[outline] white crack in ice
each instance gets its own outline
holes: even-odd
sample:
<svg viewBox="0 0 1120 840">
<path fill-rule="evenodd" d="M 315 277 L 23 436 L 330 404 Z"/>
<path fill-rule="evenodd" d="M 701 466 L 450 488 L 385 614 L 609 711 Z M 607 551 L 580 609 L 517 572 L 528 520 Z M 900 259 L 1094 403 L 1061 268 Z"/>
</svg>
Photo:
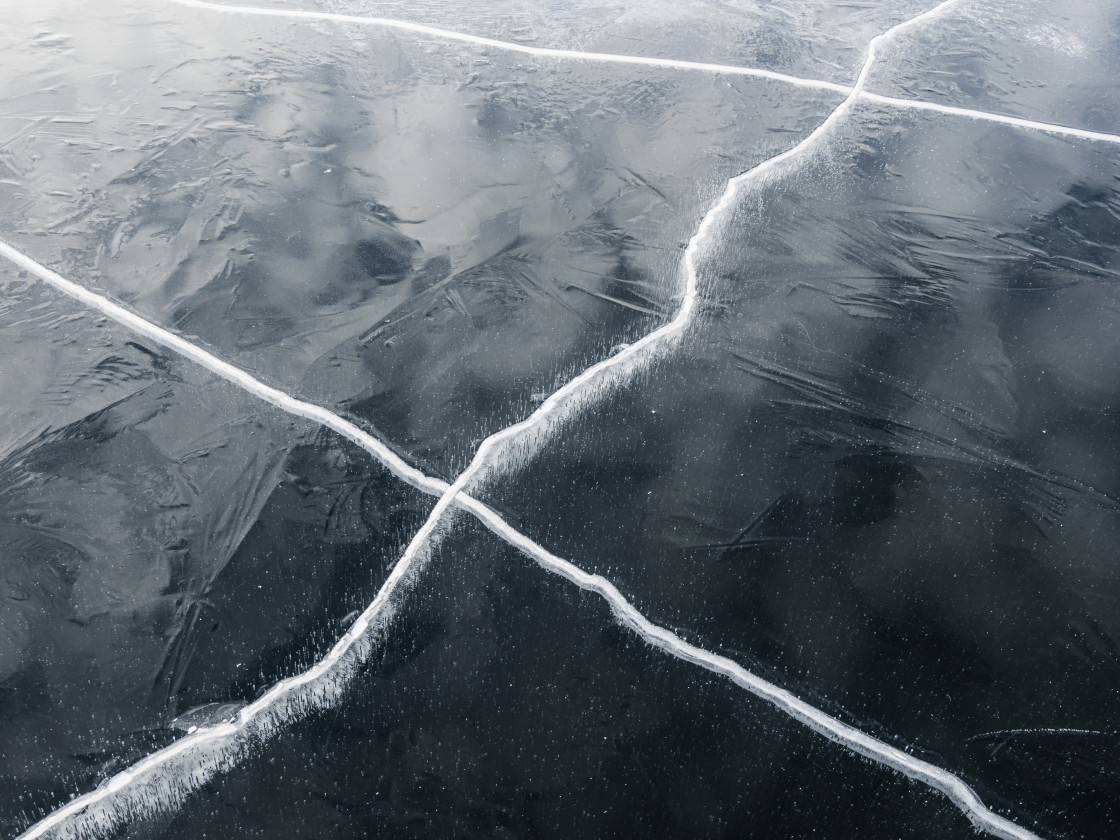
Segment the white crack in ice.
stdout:
<svg viewBox="0 0 1120 840">
<path fill-rule="evenodd" d="M 621 54 L 615 54 L 530 46 L 396 19 L 336 13 L 225 4 L 200 0 L 170 0 L 178 5 L 232 14 L 298 20 L 331 22 L 391 29 L 442 39 L 459 41 L 537 57 L 598 63 L 627 64 L 726 75 L 753 76 L 811 89 L 828 90 L 848 97 L 854 89 L 847 85 L 743 66 Z M 859 98 L 897 108 L 939 113 L 1097 142 L 1120 144 L 1120 135 L 1005 115 L 998 113 L 909 99 L 886 96 L 863 90 L 857 85 Z M 910 25 L 908 20 L 899 26 Z"/>
<path fill-rule="evenodd" d="M 996 123 L 1024 129 L 1096 142 L 1120 144 L 1120 135 L 1084 129 L 1046 122 L 918 100 L 903 99 L 864 91 L 859 94 L 861 99 L 902 109 L 925 111 L 975 120 Z"/>
<path fill-rule="evenodd" d="M 403 20 L 337 13 L 223 4 L 198 0 L 170 0 L 179 5 L 234 14 L 311 21 L 334 22 L 355 25 L 394 29 L 446 40 L 451 40 L 544 58 L 645 66 L 684 70 L 760 77 L 810 88 L 828 90 L 846 94 L 851 88 L 837 83 L 803 78 L 763 69 L 740 67 L 719 64 L 621 54 L 612 54 L 553 48 L 537 47 L 449 30 Z"/>
<path fill-rule="evenodd" d="M 820 139 L 860 97 L 903 107 L 916 107 L 977 118 L 989 118 L 1019 126 L 1120 143 L 1120 137 L 1010 118 L 867 94 L 862 90 L 880 42 L 900 30 L 935 16 L 960 0 L 949 0 L 872 38 L 855 86 L 841 89 L 847 97 L 816 129 L 795 146 L 730 180 L 723 195 L 704 217 L 684 253 L 685 290 L 675 318 L 616 355 L 593 366 L 548 398 L 529 418 L 486 438 L 469 466 L 451 486 L 412 468 L 382 442 L 339 416 L 266 385 L 244 371 L 97 294 L 61 276 L 1 241 L 0 255 L 68 295 L 286 411 L 322 424 L 360 445 L 408 484 L 440 497 L 429 518 L 410 543 L 377 596 L 325 658 L 300 675 L 281 681 L 228 723 L 199 730 L 137 763 L 94 791 L 76 798 L 27 830 L 21 838 L 38 838 L 52 831 L 74 837 L 111 832 L 126 823 L 177 805 L 181 798 L 220 771 L 234 765 L 252 740 L 268 736 L 297 718 L 335 702 L 374 645 L 376 633 L 383 630 L 408 582 L 425 562 L 431 538 L 451 504 L 462 506 L 498 535 L 549 570 L 606 599 L 619 620 L 655 647 L 727 678 L 831 740 L 946 794 L 979 828 L 997 837 L 1024 840 L 1037 836 L 992 812 L 962 780 L 945 770 L 915 757 L 832 717 L 724 657 L 696 647 L 642 616 L 607 579 L 586 573 L 520 534 L 487 506 L 461 491 L 470 482 L 485 477 L 490 455 L 501 445 L 535 433 L 562 409 L 575 409 L 631 376 L 682 334 L 694 315 L 697 293 L 697 254 L 744 184 L 770 173 Z M 231 12 L 376 24 L 533 54 L 587 60 L 606 60 L 716 72 L 739 72 L 835 90 L 837 86 L 741 68 L 527 47 L 396 21 L 319 13 L 223 6 L 196 0 L 173 0 L 180 4 Z M 160 771 L 179 769 L 179 777 Z"/>
</svg>

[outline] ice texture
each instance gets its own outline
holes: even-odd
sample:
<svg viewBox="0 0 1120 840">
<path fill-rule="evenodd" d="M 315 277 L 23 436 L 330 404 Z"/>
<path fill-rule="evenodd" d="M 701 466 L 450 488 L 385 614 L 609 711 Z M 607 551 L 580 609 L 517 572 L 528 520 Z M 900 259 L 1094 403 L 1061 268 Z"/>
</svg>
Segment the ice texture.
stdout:
<svg viewBox="0 0 1120 840">
<path fill-rule="evenodd" d="M 496 484 L 488 500 L 513 514 L 523 531 L 583 568 L 611 578 L 645 615 L 778 680 L 867 731 L 893 732 L 1058 830 L 1093 836 L 1114 822 L 1116 638 L 1115 606 L 1120 589 L 1110 550 L 1118 525 L 1113 413 L 1100 407 L 1115 404 L 1117 172 L 1114 156 L 1097 149 L 960 120 L 898 114 L 866 107 L 808 168 L 743 195 L 719 249 L 704 262 L 701 313 L 683 352 L 660 362 L 642 387 L 619 391 L 590 418 L 551 440 L 516 482 Z M 1034 200 L 987 185 L 1029 170 Z M 960 147 L 974 152 L 957 164 L 942 152 Z"/>
<path fill-rule="evenodd" d="M 0 687 L 5 727 L 6 825 L 18 832 L 76 793 L 92 792 L 35 826 L 31 835 L 369 834 L 799 835 L 837 824 L 863 835 L 957 836 L 973 826 L 999 837 L 1106 834 L 1116 826 L 1115 625 L 1113 421 L 1116 127 L 1107 79 L 1118 23 L 1108 7 L 1084 3 L 1058 17 L 1039 3 L 603 5 L 501 3 L 470 14 L 450 4 L 273 3 L 259 9 L 185 0 L 160 6 L 130 1 L 95 17 L 53 1 L 13 14 L 0 67 L 1 250 L 7 413 L 0 428 L 7 542 Z"/>
<path fill-rule="evenodd" d="M 698 676 L 693 666 L 666 657 L 618 625 L 603 601 L 525 562 L 521 555 L 462 515 L 404 605 L 384 643 L 360 674 L 350 695 L 339 709 L 309 718 L 265 745 L 214 792 L 193 797 L 178 815 L 141 836 L 174 838 L 216 834 L 252 837 L 330 833 L 339 837 L 599 836 L 603 837 L 804 836 L 831 813 L 860 836 L 969 837 L 972 826 L 944 800 L 901 778 L 888 779 L 847 751 L 815 736 L 719 678 Z"/>
</svg>

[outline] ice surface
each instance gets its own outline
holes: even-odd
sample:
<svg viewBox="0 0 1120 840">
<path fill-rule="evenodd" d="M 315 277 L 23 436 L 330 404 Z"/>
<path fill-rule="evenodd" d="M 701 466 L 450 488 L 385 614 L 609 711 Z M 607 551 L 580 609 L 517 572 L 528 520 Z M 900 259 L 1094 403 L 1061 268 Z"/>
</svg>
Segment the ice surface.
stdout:
<svg viewBox="0 0 1120 840">
<path fill-rule="evenodd" d="M 0 672 L 4 741 L 0 814 L 8 831 L 25 822 L 35 809 L 139 756 L 166 737 L 161 728 L 173 706 L 166 664 L 169 646 L 207 591 L 210 580 L 232 558 L 281 474 L 285 451 L 310 431 L 287 416 L 260 411 L 255 400 L 196 369 L 167 358 L 146 342 L 3 268 L 3 400 L 10 406 L 0 458 L 5 591 Z"/>
<path fill-rule="evenodd" d="M 216 834 L 254 837 L 307 835 L 409 837 L 577 837 L 806 836 L 824 819 L 838 820 L 858 836 L 969 837 L 972 826 L 949 805 L 913 783 L 887 777 L 841 748 L 813 736 L 720 679 L 700 677 L 692 666 L 668 659 L 617 625 L 603 601 L 525 563 L 521 555 L 464 518 L 448 538 L 400 613 L 385 644 L 355 682 L 354 691 L 336 711 L 314 716 L 275 739 L 227 777 L 217 790 L 197 796 L 167 825 L 152 825 L 142 836 L 173 838 Z"/>
<path fill-rule="evenodd" d="M 3 237 L 48 267 L 4 246 L 4 256 L 148 337 L 137 342 L 21 280 L 5 298 L 12 358 L 29 367 L 32 388 L 1 430 L 11 454 L 2 485 L 17 524 L 4 570 L 19 608 L 6 607 L 15 678 L 1 682 L 13 709 L 11 824 L 18 828 L 142 754 L 179 740 L 102 786 L 93 805 L 58 825 L 66 836 L 186 833 L 494 833 L 799 834 L 842 823 L 871 834 L 959 834 L 964 820 L 947 800 L 852 757 L 851 749 L 931 783 L 986 815 L 957 773 L 997 811 L 1038 830 L 1090 836 L 1115 824 L 1114 576 L 1100 559 L 1116 540 L 1112 410 L 1115 166 L 1108 150 L 911 110 L 952 104 L 1074 125 L 1063 137 L 1120 141 L 1075 126 L 1111 130 L 1109 96 L 1092 87 L 1111 62 L 1114 21 L 1095 7 L 1052 23 L 1038 10 L 948 2 L 877 46 L 859 74 L 870 37 L 927 9 L 889 4 L 497 5 L 473 12 L 435 2 L 396 7 L 325 3 L 303 8 L 381 14 L 568 52 L 544 55 L 366 24 L 130 2 L 93 19 L 60 2 L 13 15 L 0 90 Z M 603 753 L 583 713 L 545 714 L 500 687 L 552 671 L 594 673 L 529 693 L 594 709 L 637 671 L 616 655 L 576 668 L 583 627 L 658 672 L 638 724 L 668 750 L 619 748 Z M 542 544 L 536 546 L 472 498 L 446 495 L 417 533 L 431 503 L 405 484 L 444 491 L 390 451 L 451 482 L 484 438 L 540 406 L 549 419 L 484 445 L 459 481 Z M 748 64 L 807 77 L 783 82 L 694 67 L 593 61 L 573 49 Z M 170 445 L 229 433 L 204 430 L 229 406 L 249 431 L 201 469 Z M 150 342 L 153 338 L 281 408 L 326 423 L 391 467 L 391 474 L 330 431 L 311 432 Z M 451 644 L 448 684 L 416 688 L 414 663 Z M 504 651 L 500 670 L 456 653 L 444 626 Z M 1023 40 L 1063 57 L 1037 65 L 1052 84 L 1037 86 L 1016 66 Z M 689 697 L 721 733 L 717 750 L 674 712 Z M 472 511 L 528 558 L 465 525 L 446 535 L 455 504 Z M 932 101 L 905 105 L 881 96 L 837 106 L 852 83 Z M 88 658 L 92 701 L 76 717 L 74 656 Z M 572 583 L 607 596 L 618 620 L 661 650 L 637 643 Z M 157 509 L 179 476 L 198 498 L 170 501 L 173 541 Z M 149 324 L 51 274 L 51 268 L 133 306 Z M 409 745 L 370 726 L 387 697 Z M 53 686 L 38 709 L 23 676 L 45 666 Z M 79 641 L 42 621 L 54 610 L 85 630 Z M 836 747 L 740 690 L 769 697 Z M 710 209 L 730 176 L 747 171 L 744 186 Z M 1032 836 L 997 817 L 984 826 L 999 836 Z M 389 751 L 356 781 L 351 769 L 392 742 Z M 301 397 L 345 414 L 387 445 Z M 146 619 L 174 597 L 174 619 Z M 530 558 L 567 578 L 542 581 Z M 187 555 L 167 578 L 168 550 Z M 0 384 L 23 385 L 15 363 Z"/>
<path fill-rule="evenodd" d="M 12 159 L 20 170 L 11 243 L 69 276 L 89 279 L 151 320 L 198 337 L 230 360 L 324 405 L 342 407 L 449 479 L 470 459 L 476 441 L 529 413 L 537 396 L 669 316 L 676 288 L 678 251 L 728 177 L 795 143 L 835 105 L 837 95 L 766 81 L 537 59 L 412 35 L 325 23 L 249 18 L 257 37 L 248 53 L 230 55 L 229 39 L 243 26 L 239 17 L 171 5 L 169 17 L 139 48 L 106 52 L 90 83 L 87 54 L 75 50 L 49 59 L 52 72 L 63 76 L 49 103 L 16 122 L 50 118 L 62 100 L 80 101 L 88 123 L 21 135 L 12 145 Z M 130 44 L 134 11 L 127 5 L 86 39 Z M 120 87 L 137 90 L 118 105 Z M 183 63 L 184 41 L 196 57 Z"/>
<path fill-rule="evenodd" d="M 301 671 L 331 648 L 349 613 L 366 605 L 432 504 L 346 441 L 275 409 L 152 344 L 4 267 L 0 340 L 6 360 L 3 399 L 18 407 L 7 418 L 0 464 L 5 600 L 0 616 L 0 707 L 4 736 L 0 820 L 8 834 L 25 826 L 68 795 L 85 790 L 180 735 L 176 716 L 202 703 L 249 699 L 279 679 Z"/>
<path fill-rule="evenodd" d="M 708 2 L 680 3 L 669 0 L 625 0 L 557 2 L 510 0 L 484 5 L 467 5 L 439 0 L 372 2 L 368 0 L 319 0 L 307 3 L 273 3 L 276 8 L 310 8 L 339 13 L 372 15 L 424 23 L 438 27 L 540 47 L 582 50 L 747 66 L 849 85 L 863 61 L 866 44 L 877 34 L 936 5 L 908 0 L 895 3 L 835 3 L 819 0 L 782 0 L 778 2 Z"/>
<path fill-rule="evenodd" d="M 967 122 L 862 109 L 833 146 L 805 169 L 743 196 L 719 250 L 702 265 L 703 312 L 681 352 L 659 364 L 642 387 L 622 391 L 590 419 L 555 439 L 515 484 L 495 486 L 493 499 L 525 532 L 585 569 L 614 580 L 646 615 L 787 684 L 865 730 L 896 733 L 1054 827 L 1093 836 L 1112 823 L 1116 739 L 1111 728 L 1117 673 L 1115 610 L 1120 584 L 1110 559 L 1118 522 L 1113 415 L 1084 409 L 1116 402 L 1116 164 L 1100 150 Z M 988 188 L 1029 170 L 1031 195 Z M 1058 731 L 999 735 L 1006 729 L 1085 729 L 1068 737 Z M 974 149 L 966 163 L 946 159 L 945 150 Z"/>
<path fill-rule="evenodd" d="M 961 3 L 946 11 L 937 26 L 908 31 L 888 45 L 868 84 L 877 93 L 1054 122 L 1105 132 L 1120 132 L 1120 98 L 1115 81 L 1115 69 L 1120 61 L 1120 40 L 1117 36 L 1120 12 L 1114 4 L 1080 0 L 1056 6 L 1037 0 L 1013 0 L 1001 3 Z"/>
</svg>

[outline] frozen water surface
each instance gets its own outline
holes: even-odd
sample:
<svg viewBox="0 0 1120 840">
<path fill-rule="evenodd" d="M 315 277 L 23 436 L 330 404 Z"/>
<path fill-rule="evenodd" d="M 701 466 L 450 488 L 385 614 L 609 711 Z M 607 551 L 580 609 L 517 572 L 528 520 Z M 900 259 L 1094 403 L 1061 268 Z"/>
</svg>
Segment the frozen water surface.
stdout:
<svg viewBox="0 0 1120 840">
<path fill-rule="evenodd" d="M 467 836 L 967 836 L 976 827 L 998 837 L 1111 837 L 1120 825 L 1117 459 L 1118 128 L 1115 77 L 1120 11 L 1113 3 L 847 3 L 317 2 L 221 8 L 208 2 L 45 3 L 9 10 L 0 58 L 0 392 L 0 485 L 4 606 L 0 607 L 0 820 L 10 836 Z M 1052 124 L 1046 132 L 1005 122 L 1009 116 Z"/>
<path fill-rule="evenodd" d="M 646 615 L 801 690 L 866 729 L 896 734 L 1011 799 L 1040 810 L 1058 828 L 1102 829 L 1115 818 L 1117 739 L 1110 722 L 1116 707 L 1119 576 L 1111 557 L 1117 529 L 1115 390 L 1118 302 L 1116 290 L 1117 167 L 1112 155 L 953 118 L 905 117 L 865 107 L 806 168 L 744 194 L 703 266 L 702 309 L 683 351 L 653 367 L 640 386 L 617 392 L 594 416 L 553 439 L 518 479 L 490 491 L 525 532 L 578 565 L 613 579 Z M 1029 170 L 1030 192 L 989 188 Z M 942 150 L 973 149 L 959 164 Z"/>
<path fill-rule="evenodd" d="M 4 267 L 3 343 L 7 367 L 3 395 L 13 408 L 0 455 L 5 597 L 0 701 L 4 723 L 2 820 L 10 834 L 39 809 L 95 784 L 180 734 L 179 713 L 204 704 L 241 700 L 308 664 L 331 647 L 346 615 L 368 602 L 431 504 L 335 435 L 284 414 L 82 308 Z"/>
<path fill-rule="evenodd" d="M 530 0 L 505 0 L 482 6 L 457 4 L 439 0 L 376 2 L 372 0 L 323 0 L 298 6 L 339 13 L 366 14 L 424 23 L 438 27 L 533 46 L 728 64 L 765 69 L 811 79 L 850 85 L 862 62 L 867 42 L 882 31 L 933 6 L 912 0 L 890 4 L 870 2 L 832 2 L 785 0 L 778 2 L 700 2 L 678 3 L 670 0 L 595 2 L 579 0 L 560 2 L 534 2 Z M 296 4 L 275 3 L 275 8 L 291 8 Z"/>
<path fill-rule="evenodd" d="M 1115 4 L 1081 0 L 1057 6 L 1034 0 L 1016 0 L 997 4 L 961 4 L 946 11 L 938 25 L 905 32 L 884 48 L 883 60 L 872 75 L 868 86 L 876 93 L 987 111 L 1115 133 L 1120 129 L 1120 93 L 1114 83 L 1120 56 L 1120 11 Z"/>
<path fill-rule="evenodd" d="M 211 791 L 194 796 L 173 820 L 146 829 L 144 836 L 171 838 L 222 836 L 566 837 L 808 836 L 823 818 L 840 821 L 858 835 L 953 838 L 974 836 L 966 818 L 922 786 L 883 773 L 710 674 L 658 653 L 618 625 L 602 600 L 542 571 L 469 519 L 461 518 L 408 599 L 380 650 L 362 672 L 342 707 L 310 718 L 278 737 Z"/>
<path fill-rule="evenodd" d="M 29 108 L 12 127 L 47 122 L 47 131 L 25 132 L 11 143 L 11 164 L 23 173 L 14 189 L 11 243 L 69 273 L 79 273 L 152 320 L 198 337 L 231 360 L 317 402 L 342 406 L 436 471 L 452 477 L 467 461 L 477 441 L 530 411 L 535 397 L 670 316 L 680 248 L 728 177 L 794 144 L 836 104 L 838 94 L 761 80 L 532 58 L 399 32 L 229 15 L 172 5 L 138 45 L 134 8 L 85 32 L 78 27 L 43 65 L 61 79 L 45 95 L 40 79 L 14 83 L 13 106 Z M 95 63 L 84 54 L 108 38 L 120 46 Z M 59 108 L 77 107 L 83 121 L 51 122 Z M 46 243 L 28 238 L 50 231 Z"/>
</svg>

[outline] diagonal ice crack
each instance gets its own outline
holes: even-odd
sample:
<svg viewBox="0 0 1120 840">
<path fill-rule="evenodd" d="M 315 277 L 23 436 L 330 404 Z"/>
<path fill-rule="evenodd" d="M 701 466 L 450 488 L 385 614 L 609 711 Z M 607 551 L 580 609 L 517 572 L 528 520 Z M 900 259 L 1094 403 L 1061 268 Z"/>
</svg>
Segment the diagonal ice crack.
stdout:
<svg viewBox="0 0 1120 840">
<path fill-rule="evenodd" d="M 540 57 L 596 63 L 615 63 L 727 75 L 748 76 L 767 79 L 805 88 L 833 91 L 848 97 L 855 91 L 858 98 L 897 108 L 939 113 L 1098 142 L 1120 144 L 1120 134 L 1096 131 L 980 110 L 939 104 L 926 101 L 886 96 L 842 84 L 743 66 L 634 55 L 605 53 L 532 46 L 454 31 L 404 20 L 338 13 L 235 5 L 199 0 L 170 0 L 178 5 L 225 13 L 298 20 L 332 22 L 392 29 Z M 898 25 L 908 26 L 914 19 Z"/>
<path fill-rule="evenodd" d="M 365 432 L 355 424 L 324 408 L 301 400 L 264 383 L 244 370 L 220 358 L 169 330 L 155 324 L 101 295 L 65 278 L 0 240 L 0 255 L 70 297 L 205 368 L 250 393 L 290 414 L 306 418 L 333 430 L 367 450 L 397 477 L 416 488 L 433 495 L 447 492 L 448 484 L 440 479 L 428 476 L 406 462 L 382 441 Z"/>
<path fill-rule="evenodd" d="M 792 148 L 731 179 L 719 201 L 705 215 L 684 254 L 685 290 L 676 317 L 617 355 L 596 364 L 553 394 L 528 419 L 486 438 L 468 467 L 451 486 L 411 467 L 384 444 L 337 415 L 268 386 L 242 370 L 45 267 L 1 241 L 0 255 L 70 296 L 193 361 L 288 412 L 319 422 L 362 446 L 402 480 L 440 498 L 373 601 L 328 654 L 309 670 L 279 683 L 239 713 L 234 721 L 194 732 L 110 779 L 103 787 L 75 799 L 30 828 L 22 838 L 36 838 L 52 831 L 69 835 L 106 834 L 158 810 L 174 808 L 183 797 L 222 770 L 235 766 L 254 741 L 266 738 L 294 720 L 334 703 L 369 655 L 431 551 L 431 543 L 449 506 L 466 508 L 495 533 L 551 571 L 605 598 L 620 621 L 656 647 L 727 678 L 829 739 L 944 793 L 982 830 L 1002 838 L 1033 839 L 1037 836 L 992 812 L 964 782 L 946 770 L 916 758 L 822 712 L 730 660 L 692 645 L 642 616 L 606 578 L 584 572 L 520 534 L 484 503 L 462 492 L 469 482 L 486 479 L 490 456 L 503 445 L 506 465 L 512 454 L 524 456 L 527 435 L 538 437 L 558 413 L 582 406 L 632 376 L 678 339 L 692 320 L 697 298 L 697 254 L 745 183 L 767 176 L 828 132 L 861 95 L 879 43 L 905 27 L 931 18 L 959 0 L 949 0 L 872 38 L 855 84 L 837 108 L 812 132 Z M 254 9 L 253 13 L 298 17 L 347 17 Z M 174 0 L 189 5 L 240 11 L 195 0 Z M 464 35 L 464 39 L 497 47 L 503 43 Z M 430 28 L 406 24 L 403 28 L 432 33 Z M 587 54 L 567 52 L 567 57 L 586 58 Z M 517 47 L 521 51 L 539 52 L 539 48 Z M 180 773 L 154 773 L 158 768 Z"/>
<path fill-rule="evenodd" d="M 585 572 L 521 534 L 490 507 L 463 492 L 453 495 L 446 482 L 426 476 L 405 463 L 380 441 L 331 412 L 281 393 L 187 341 L 66 279 L 0 241 L 0 254 L 59 290 L 289 412 L 321 422 L 361 446 L 404 481 L 447 502 L 469 511 L 489 530 L 539 563 L 543 568 L 605 598 L 619 621 L 657 648 L 727 678 L 831 740 L 945 793 L 980 828 L 998 837 L 1037 840 L 1035 836 L 990 811 L 964 782 L 945 770 L 906 753 L 828 715 L 732 661 L 691 644 L 642 616 L 606 578 Z M 375 600 L 323 660 L 306 672 L 277 684 L 257 701 L 242 710 L 234 722 L 195 731 L 113 777 L 101 787 L 68 803 L 28 829 L 20 840 L 30 840 L 52 833 L 74 837 L 108 835 L 127 823 L 176 806 L 185 796 L 222 770 L 234 766 L 253 740 L 268 736 L 295 718 L 336 699 L 352 674 L 374 647 L 370 626 L 382 631 L 391 616 L 393 595 L 440 519 L 434 515 L 414 540 Z M 306 695 L 292 697 L 302 688 Z M 314 697 L 316 690 L 329 696 Z M 169 771 L 180 771 L 177 779 Z"/>
<path fill-rule="evenodd" d="M 859 94 L 861 99 L 898 108 L 931 112 L 1006 125 L 1013 127 L 1070 137 L 1090 141 L 1120 144 L 1120 135 L 1067 126 L 1058 124 L 1018 117 L 919 100 L 906 99 L 882 95 L 862 90 Z"/>
<path fill-rule="evenodd" d="M 493 532 L 535 560 L 545 569 L 567 579 L 583 589 L 595 592 L 606 600 L 618 620 L 650 644 L 678 658 L 725 677 L 826 738 L 872 760 L 943 793 L 962 810 L 977 829 L 1006 840 L 1041 840 L 1037 835 L 991 811 L 965 782 L 950 772 L 888 744 L 810 705 L 792 693 L 762 678 L 730 659 L 689 643 L 673 632 L 648 620 L 605 577 L 588 573 L 568 561 L 556 556 L 512 528 L 491 509 L 468 496 L 460 495 L 459 502 Z"/>
<path fill-rule="evenodd" d="M 397 19 L 338 13 L 235 5 L 197 0 L 171 0 L 180 5 L 212 11 L 267 17 L 343 23 L 392 29 L 499 49 L 539 57 L 607 63 L 626 64 L 684 70 L 760 77 L 806 87 L 827 90 L 847 94 L 851 89 L 847 86 L 826 81 L 803 78 L 768 70 L 711 63 L 621 54 L 590 52 L 557 48 L 537 47 L 470 34 Z"/>
</svg>

